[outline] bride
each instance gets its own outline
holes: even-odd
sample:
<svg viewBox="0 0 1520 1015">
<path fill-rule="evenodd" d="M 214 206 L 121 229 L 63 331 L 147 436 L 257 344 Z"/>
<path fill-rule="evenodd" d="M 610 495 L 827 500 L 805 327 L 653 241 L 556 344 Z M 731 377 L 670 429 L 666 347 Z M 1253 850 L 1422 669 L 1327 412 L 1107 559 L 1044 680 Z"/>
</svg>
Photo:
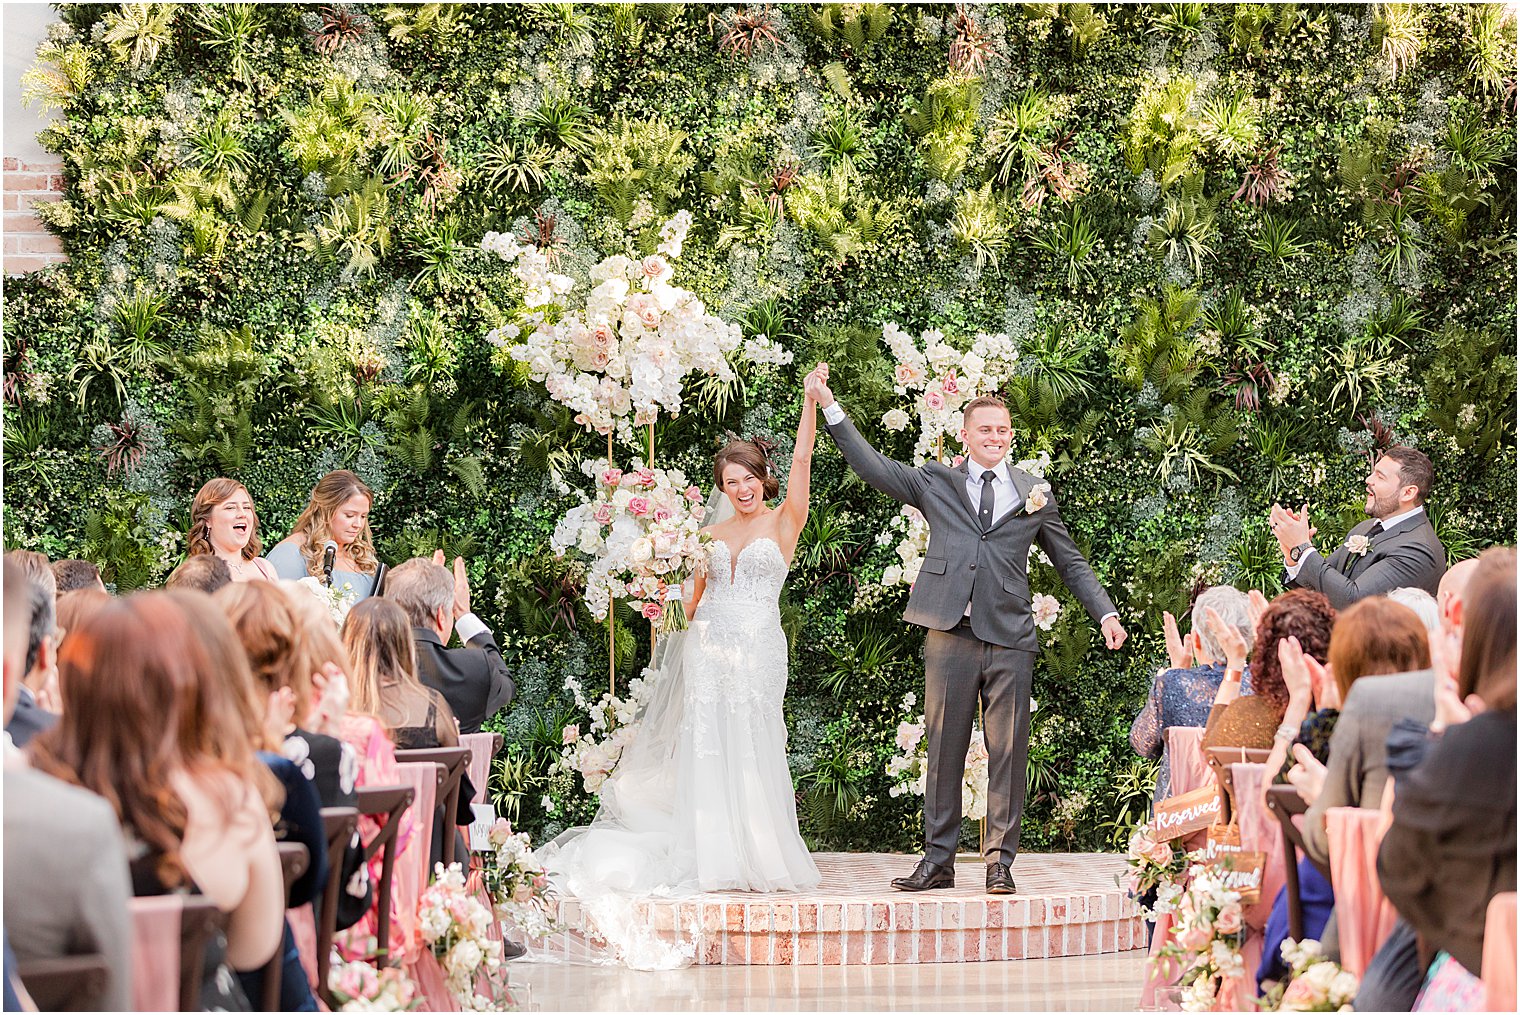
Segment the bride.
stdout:
<svg viewBox="0 0 1520 1015">
<path fill-rule="evenodd" d="M 608 943 L 614 961 L 641 967 L 666 967 L 691 961 L 691 942 L 661 940 L 634 919 L 633 899 L 722 891 L 798 891 L 817 886 L 821 876 L 798 830 L 793 786 L 786 759 L 786 732 L 782 709 L 788 673 L 788 645 L 780 624 L 779 595 L 808 512 L 811 459 L 816 435 L 816 401 L 805 396 L 786 497 L 778 507 L 768 506 L 780 487 L 764 449 L 754 441 L 731 441 L 714 459 L 714 481 L 731 515 L 702 530 L 710 535 L 705 573 L 698 574 L 686 603 L 691 627 L 661 640 L 657 682 L 635 736 L 602 789 L 598 813 L 590 826 L 566 831 L 541 854 L 557 891 L 580 902 L 591 935 Z"/>
</svg>

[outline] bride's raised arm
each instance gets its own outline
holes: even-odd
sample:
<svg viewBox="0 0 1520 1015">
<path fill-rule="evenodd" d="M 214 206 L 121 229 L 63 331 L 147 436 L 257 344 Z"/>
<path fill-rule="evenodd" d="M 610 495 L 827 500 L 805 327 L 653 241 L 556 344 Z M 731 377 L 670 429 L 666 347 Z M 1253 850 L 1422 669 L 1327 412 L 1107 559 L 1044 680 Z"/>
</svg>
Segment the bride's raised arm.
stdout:
<svg viewBox="0 0 1520 1015">
<path fill-rule="evenodd" d="M 785 499 L 779 508 L 781 528 L 787 546 L 783 547 L 789 560 L 807 519 L 809 508 L 811 463 L 816 441 L 817 421 L 817 402 L 810 392 L 806 392 L 798 428 Z"/>
</svg>

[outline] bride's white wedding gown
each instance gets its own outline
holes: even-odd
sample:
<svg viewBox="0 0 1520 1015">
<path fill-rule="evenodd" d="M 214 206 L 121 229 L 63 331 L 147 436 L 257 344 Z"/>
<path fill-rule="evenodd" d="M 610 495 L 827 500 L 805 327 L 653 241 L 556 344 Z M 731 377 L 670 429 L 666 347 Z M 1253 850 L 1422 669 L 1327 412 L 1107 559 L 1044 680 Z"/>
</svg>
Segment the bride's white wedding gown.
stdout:
<svg viewBox="0 0 1520 1015">
<path fill-rule="evenodd" d="M 619 962 L 640 967 L 667 967 L 691 960 L 691 943 L 661 941 L 634 919 L 633 900 L 729 890 L 768 892 L 804 890 L 818 885 L 821 876 L 798 831 L 793 786 L 786 759 L 786 732 L 782 709 L 788 674 L 788 645 L 780 624 L 779 597 L 788 569 L 777 542 L 765 536 L 744 546 L 736 557 L 721 539 L 710 543 L 705 592 L 688 631 L 670 638 L 660 665 L 661 677 L 634 737 L 602 791 L 600 808 L 592 826 L 565 832 L 544 850 L 545 864 L 560 895 L 577 899 Z"/>
</svg>

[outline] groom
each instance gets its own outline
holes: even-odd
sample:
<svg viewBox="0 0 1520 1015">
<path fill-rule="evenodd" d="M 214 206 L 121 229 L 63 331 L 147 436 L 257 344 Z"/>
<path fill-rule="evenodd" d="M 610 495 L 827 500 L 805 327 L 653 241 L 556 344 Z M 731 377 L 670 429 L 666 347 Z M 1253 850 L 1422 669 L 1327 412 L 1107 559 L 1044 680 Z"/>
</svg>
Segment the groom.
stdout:
<svg viewBox="0 0 1520 1015">
<path fill-rule="evenodd" d="M 1102 627 L 1108 649 L 1118 649 L 1127 637 L 1112 603 L 1068 533 L 1048 487 L 1005 461 L 1011 438 L 1011 417 L 1000 398 L 982 396 L 966 404 L 960 437 L 970 457 L 954 469 L 934 460 L 917 469 L 883 456 L 869 445 L 838 405 L 827 384 L 828 366 L 820 363 L 804 383 L 824 412 L 827 428 L 851 468 L 870 485 L 923 513 L 930 525 L 929 545 L 903 617 L 929 630 L 925 644 L 925 712 L 928 767 L 925 804 L 925 855 L 911 875 L 893 880 L 895 889 L 914 891 L 953 887 L 965 759 L 980 696 L 989 758 L 986 889 L 993 894 L 1016 894 L 1011 868 L 1017 852 L 1025 793 L 1032 676 L 1037 646 L 1027 571 L 1031 542 L 1040 544 L 1070 589 Z"/>
</svg>

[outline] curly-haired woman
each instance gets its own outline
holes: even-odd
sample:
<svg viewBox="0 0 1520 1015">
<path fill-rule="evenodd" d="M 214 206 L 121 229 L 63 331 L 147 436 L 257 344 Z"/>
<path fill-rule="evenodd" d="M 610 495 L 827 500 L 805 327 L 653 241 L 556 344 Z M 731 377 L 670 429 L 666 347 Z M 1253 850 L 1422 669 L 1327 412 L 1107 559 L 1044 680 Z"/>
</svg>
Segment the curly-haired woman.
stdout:
<svg viewBox="0 0 1520 1015">
<path fill-rule="evenodd" d="M 336 544 L 331 584 L 336 588 L 351 587 L 356 601 L 372 595 L 379 565 L 368 520 L 374 497 L 373 491 L 349 470 L 336 470 L 325 474 L 312 490 L 308 504 L 294 524 L 292 532 L 269 553 L 269 560 L 280 578 L 295 580 L 323 574 L 323 559 L 327 543 Z"/>
</svg>

